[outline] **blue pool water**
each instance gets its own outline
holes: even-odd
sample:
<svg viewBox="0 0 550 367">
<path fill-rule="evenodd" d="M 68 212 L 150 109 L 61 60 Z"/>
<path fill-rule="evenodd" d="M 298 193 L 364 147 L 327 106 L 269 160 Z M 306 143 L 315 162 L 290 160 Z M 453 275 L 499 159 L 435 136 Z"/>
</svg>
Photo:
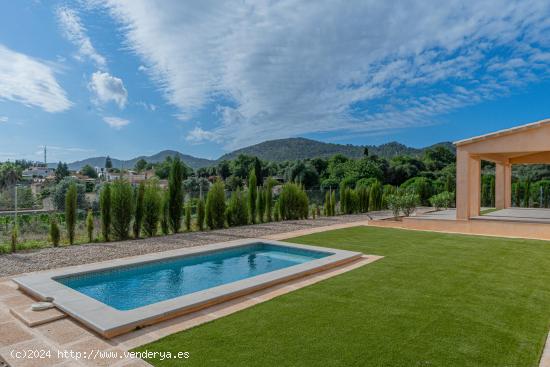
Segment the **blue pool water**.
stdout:
<svg viewBox="0 0 550 367">
<path fill-rule="evenodd" d="M 332 254 L 327 252 L 313 251 L 268 244 L 259 243 L 210 253 L 128 266 L 116 269 L 94 272 L 86 274 L 57 278 L 56 281 L 112 307 L 119 310 L 129 310 L 184 295 L 236 281 L 325 257 Z"/>
</svg>

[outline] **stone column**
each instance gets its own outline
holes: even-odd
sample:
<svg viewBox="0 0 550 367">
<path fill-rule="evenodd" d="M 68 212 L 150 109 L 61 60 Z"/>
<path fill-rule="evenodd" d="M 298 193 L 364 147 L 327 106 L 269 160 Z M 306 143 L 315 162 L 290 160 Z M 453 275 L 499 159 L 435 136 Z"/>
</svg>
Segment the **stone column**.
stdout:
<svg viewBox="0 0 550 367">
<path fill-rule="evenodd" d="M 511 206 L 511 164 L 507 161 L 503 162 L 496 162 L 495 173 L 495 205 L 497 209 L 502 209 L 507 208 Z"/>
<path fill-rule="evenodd" d="M 457 166 L 456 189 L 456 213 L 458 220 L 467 220 L 473 216 L 478 216 L 480 213 L 481 168 L 480 158 L 469 154 L 468 152 L 458 147 L 457 150 Z"/>
</svg>

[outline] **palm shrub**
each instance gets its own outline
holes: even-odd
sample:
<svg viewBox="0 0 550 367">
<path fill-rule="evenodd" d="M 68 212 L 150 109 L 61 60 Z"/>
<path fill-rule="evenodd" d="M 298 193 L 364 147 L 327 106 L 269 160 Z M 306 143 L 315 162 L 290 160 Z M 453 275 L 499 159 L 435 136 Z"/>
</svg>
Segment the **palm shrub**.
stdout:
<svg viewBox="0 0 550 367">
<path fill-rule="evenodd" d="M 243 193 L 242 193 L 238 187 L 237 190 L 232 193 L 227 210 L 227 218 L 229 226 L 237 226 L 244 225 L 248 224 L 248 209 L 246 199 Z"/>
<path fill-rule="evenodd" d="M 272 221 L 273 203 L 273 194 L 272 192 L 273 188 L 273 184 L 271 179 L 268 179 L 267 182 L 265 193 L 265 207 L 266 219 L 267 223 Z"/>
<path fill-rule="evenodd" d="M 309 209 L 308 198 L 302 187 L 294 183 L 288 183 L 283 186 L 279 199 L 279 208 L 281 219 L 286 220 L 300 219 L 307 218 Z"/>
<path fill-rule="evenodd" d="M 200 231 L 204 231 L 205 215 L 205 205 L 204 200 L 201 196 L 197 204 L 197 225 Z"/>
<path fill-rule="evenodd" d="M 52 243 L 53 246 L 56 247 L 59 245 L 60 239 L 60 231 L 57 219 L 55 215 L 50 216 L 50 226 L 49 231 L 50 239 Z"/>
<path fill-rule="evenodd" d="M 71 245 L 74 243 L 75 233 L 76 219 L 77 201 L 77 189 L 76 184 L 72 183 L 67 190 L 66 194 L 65 203 L 65 216 L 66 226 L 69 242 Z"/>
<path fill-rule="evenodd" d="M 254 169 L 252 169 L 249 174 L 248 189 L 248 203 L 249 209 L 250 219 L 253 224 L 256 223 L 256 217 L 257 185 L 257 181 L 256 174 Z"/>
<path fill-rule="evenodd" d="M 184 166 L 178 156 L 173 160 L 168 181 L 169 203 L 169 219 L 170 227 L 174 233 L 178 233 L 181 227 L 181 222 L 183 211 L 183 188 Z"/>
<path fill-rule="evenodd" d="M 143 222 L 143 206 L 145 190 L 145 183 L 142 181 L 135 192 L 134 204 L 135 210 L 133 226 L 133 230 L 134 238 L 140 238 L 141 230 Z"/>
<path fill-rule="evenodd" d="M 143 230 L 147 236 L 151 237 L 156 235 L 159 221 L 161 215 L 160 211 L 162 204 L 161 200 L 162 200 L 157 183 L 155 182 L 149 182 L 145 187 L 143 198 Z"/>
<path fill-rule="evenodd" d="M 359 186 L 361 187 L 356 188 L 357 196 L 357 208 L 358 212 L 363 213 L 364 213 L 368 212 L 369 208 L 369 190 L 368 188 L 364 186 Z"/>
<path fill-rule="evenodd" d="M 89 242 L 93 242 L 94 238 L 93 239 L 94 224 L 93 211 L 90 209 L 89 209 L 87 214 L 86 221 L 86 227 L 87 231 L 88 239 Z"/>
<path fill-rule="evenodd" d="M 104 241 L 110 241 L 111 219 L 111 193 L 110 184 L 106 183 L 103 187 L 100 193 L 100 206 L 101 226 L 103 238 Z"/>
<path fill-rule="evenodd" d="M 224 228 L 225 222 L 225 193 L 224 184 L 222 180 L 217 180 L 212 186 L 208 192 L 207 196 L 206 205 L 206 223 L 210 229 L 219 229 Z"/>
<path fill-rule="evenodd" d="M 375 182 L 371 184 L 369 192 L 369 211 L 376 211 L 381 210 L 382 206 L 382 199 L 383 191 L 381 183 L 379 181 L 375 181 Z"/>
<path fill-rule="evenodd" d="M 120 179 L 116 179 L 112 185 L 111 198 L 111 205 L 112 227 L 114 237 L 118 240 L 123 240 L 128 239 L 129 235 L 130 227 L 134 211 L 134 200 L 132 187 L 126 180 Z"/>
<path fill-rule="evenodd" d="M 165 235 L 169 234 L 170 225 L 169 214 L 169 198 L 168 191 L 165 191 L 162 198 L 161 202 L 160 219 L 160 224 L 163 235 Z"/>
<path fill-rule="evenodd" d="M 265 190 L 261 188 L 258 190 L 257 199 L 257 213 L 259 222 L 262 223 L 264 222 L 265 208 L 266 207 L 265 202 L 266 199 L 265 194 Z"/>
<path fill-rule="evenodd" d="M 184 219 L 185 225 L 185 230 L 187 231 L 191 231 L 191 224 L 192 214 L 191 201 L 189 200 L 186 205 L 185 208 L 185 215 Z"/>
</svg>

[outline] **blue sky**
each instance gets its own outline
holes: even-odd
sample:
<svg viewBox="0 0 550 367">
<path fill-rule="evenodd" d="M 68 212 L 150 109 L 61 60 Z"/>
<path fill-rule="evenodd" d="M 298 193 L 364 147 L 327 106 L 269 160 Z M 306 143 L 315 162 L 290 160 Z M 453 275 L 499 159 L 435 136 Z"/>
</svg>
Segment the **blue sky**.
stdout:
<svg viewBox="0 0 550 367">
<path fill-rule="evenodd" d="M 199 157 L 216 158 L 227 151 L 271 139 L 301 136 L 337 143 L 378 144 L 394 140 L 417 147 L 466 137 L 550 117 L 550 2 L 539 0 L 507 1 L 425 1 L 419 2 L 345 1 L 319 1 L 314 4 L 297 0 L 273 1 L 149 1 L 141 0 L 23 1 L 1 1 L 0 22 L 0 160 L 23 158 L 36 160 L 42 157 L 41 146 L 48 145 L 49 161 L 71 161 L 100 154 L 125 159 L 170 148 Z"/>
</svg>

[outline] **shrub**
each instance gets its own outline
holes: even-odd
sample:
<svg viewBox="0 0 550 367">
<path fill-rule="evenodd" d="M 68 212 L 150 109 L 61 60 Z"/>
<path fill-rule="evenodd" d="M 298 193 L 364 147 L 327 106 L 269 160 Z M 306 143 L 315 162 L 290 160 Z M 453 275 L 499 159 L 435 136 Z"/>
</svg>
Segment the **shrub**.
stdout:
<svg viewBox="0 0 550 367">
<path fill-rule="evenodd" d="M 160 217 L 160 211 L 162 204 L 162 198 L 159 192 L 159 188 L 155 181 L 147 184 L 144 191 L 143 202 L 143 229 L 146 235 L 150 237 L 156 235 L 159 221 Z"/>
<path fill-rule="evenodd" d="M 93 239 L 94 223 L 93 213 L 91 209 L 89 209 L 87 214 L 86 221 L 86 227 L 87 231 L 88 239 L 89 242 L 93 242 L 94 238 Z"/>
<path fill-rule="evenodd" d="M 50 226 L 49 231 L 50 239 L 51 241 L 53 246 L 56 247 L 59 245 L 60 239 L 60 231 L 57 220 L 55 215 L 50 216 Z"/>
<path fill-rule="evenodd" d="M 311 215 L 312 219 L 316 219 L 317 209 L 315 206 L 311 208 Z"/>
<path fill-rule="evenodd" d="M 253 224 L 256 223 L 256 211 L 257 189 L 257 183 L 256 174 L 254 169 L 252 169 L 249 174 L 248 189 L 248 203 L 249 209 L 250 219 Z"/>
<path fill-rule="evenodd" d="M 431 205 L 436 208 L 436 210 L 444 209 L 448 209 L 448 208 L 453 206 L 454 204 L 455 199 L 454 197 L 454 193 L 445 191 L 431 197 L 430 200 Z"/>
<path fill-rule="evenodd" d="M 283 186 L 279 199 L 279 205 L 280 215 L 283 220 L 289 220 L 307 218 L 309 209 L 308 198 L 302 187 L 294 183 L 288 183 Z"/>
<path fill-rule="evenodd" d="M 124 240 L 128 238 L 134 209 L 133 192 L 131 185 L 125 180 L 121 179 L 116 179 L 112 185 L 111 196 L 111 205 L 112 227 L 114 237 L 118 240 Z"/>
<path fill-rule="evenodd" d="M 169 215 L 169 198 L 167 190 L 162 197 L 161 206 L 161 215 L 160 220 L 161 230 L 164 235 L 170 234 L 169 233 L 170 224 Z"/>
<path fill-rule="evenodd" d="M 272 180 L 268 179 L 266 188 L 265 193 L 265 207 L 266 219 L 267 223 L 272 221 L 273 203 L 273 195 L 272 191 L 273 189 L 273 185 Z"/>
<path fill-rule="evenodd" d="M 239 188 L 234 192 L 232 193 L 227 210 L 227 218 L 229 226 L 237 226 L 244 225 L 248 224 L 248 209 L 246 199 L 244 195 Z"/>
<path fill-rule="evenodd" d="M 66 193 L 65 204 L 65 216 L 66 226 L 69 242 L 72 245 L 74 242 L 76 221 L 77 199 L 77 189 L 76 184 L 71 183 L 68 188 Z"/>
<path fill-rule="evenodd" d="M 324 215 L 326 216 L 330 216 L 330 205 L 331 197 L 330 192 L 327 191 L 325 194 L 324 209 Z"/>
<path fill-rule="evenodd" d="M 382 199 L 383 191 L 381 183 L 379 181 L 375 181 L 370 187 L 369 194 L 369 211 L 376 211 L 381 210 L 382 206 Z"/>
<path fill-rule="evenodd" d="M 420 203 L 420 198 L 418 194 L 414 193 L 406 192 L 401 197 L 401 204 L 402 210 L 405 216 L 407 217 L 411 215 L 416 209 L 416 208 Z"/>
<path fill-rule="evenodd" d="M 197 225 L 200 231 L 204 230 L 205 214 L 205 206 L 204 199 L 200 198 L 197 205 Z"/>
<path fill-rule="evenodd" d="M 401 210 L 401 200 L 400 195 L 396 194 L 390 194 L 392 195 L 388 195 L 387 200 L 388 208 L 391 210 L 394 217 L 395 218 L 399 217 Z"/>
<path fill-rule="evenodd" d="M 108 242 L 110 239 L 111 221 L 111 193 L 110 184 L 106 183 L 103 187 L 100 193 L 100 209 L 101 221 L 103 240 Z"/>
<path fill-rule="evenodd" d="M 381 209 L 386 209 L 388 208 L 388 204 L 387 200 L 388 196 L 396 193 L 397 192 L 397 188 L 391 185 L 388 184 L 383 186 L 383 191 L 381 205 Z"/>
<path fill-rule="evenodd" d="M 336 214 L 336 193 L 334 190 L 331 195 L 330 206 L 330 214 L 331 216 L 335 216 Z"/>
<path fill-rule="evenodd" d="M 274 221 L 278 222 L 279 220 L 280 222 L 280 211 L 279 202 L 278 199 L 275 203 L 274 208 Z"/>
<path fill-rule="evenodd" d="M 364 213 L 368 212 L 369 208 L 369 189 L 364 186 L 360 186 L 356 188 L 357 196 L 357 209 L 360 213 Z"/>
<path fill-rule="evenodd" d="M 191 231 L 191 226 L 192 212 L 191 203 L 192 202 L 188 201 L 185 207 L 185 227 L 186 231 Z"/>
<path fill-rule="evenodd" d="M 139 185 L 135 193 L 135 211 L 133 228 L 134 238 L 139 238 L 141 233 L 141 229 L 143 222 L 144 205 L 145 183 L 142 181 Z"/>
<path fill-rule="evenodd" d="M 12 229 L 11 236 L 11 252 L 14 253 L 15 253 L 17 249 L 18 235 L 18 226 L 16 225 L 14 225 Z"/>
<path fill-rule="evenodd" d="M 185 172 L 184 166 L 178 156 L 173 160 L 168 180 L 169 204 L 169 219 L 170 227 L 174 233 L 178 233 L 181 227 L 181 222 L 183 211 L 183 180 Z"/>
<path fill-rule="evenodd" d="M 432 195 L 432 181 L 425 177 L 415 177 L 408 180 L 401 185 L 401 189 L 402 188 L 417 194 L 419 197 L 422 205 L 429 205 L 429 199 Z"/>
<path fill-rule="evenodd" d="M 207 195 L 206 206 L 206 222 L 209 228 L 214 229 L 220 229 L 224 227 L 225 223 L 225 193 L 224 184 L 222 180 L 217 180 L 212 186 Z"/>
</svg>

